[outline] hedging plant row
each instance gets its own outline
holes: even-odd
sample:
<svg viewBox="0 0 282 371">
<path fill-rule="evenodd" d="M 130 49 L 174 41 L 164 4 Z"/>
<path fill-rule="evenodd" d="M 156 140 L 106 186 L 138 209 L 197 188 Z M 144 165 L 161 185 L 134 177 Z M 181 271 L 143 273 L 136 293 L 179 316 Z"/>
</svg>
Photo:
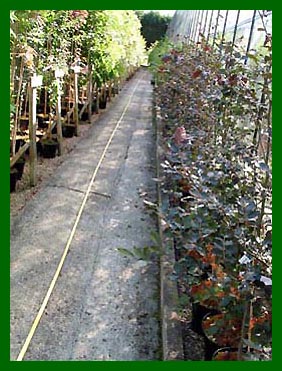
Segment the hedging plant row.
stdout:
<svg viewBox="0 0 282 371">
<path fill-rule="evenodd" d="M 184 313 L 190 304 L 203 306 L 219 314 L 207 316 L 202 322 L 202 329 L 206 336 L 220 347 L 227 347 L 225 351 L 217 354 L 216 360 L 271 360 L 271 238 L 272 234 L 271 219 L 271 109 L 272 105 L 271 90 L 271 45 L 267 44 L 258 51 L 248 55 L 250 61 L 247 65 L 239 47 L 224 42 L 212 49 L 203 39 L 196 44 L 174 46 L 165 40 L 152 54 L 151 61 L 154 75 L 157 119 L 159 123 L 162 176 L 161 181 L 163 204 L 161 212 L 165 238 L 174 240 L 176 260 L 174 271 L 178 281 Z"/>
</svg>

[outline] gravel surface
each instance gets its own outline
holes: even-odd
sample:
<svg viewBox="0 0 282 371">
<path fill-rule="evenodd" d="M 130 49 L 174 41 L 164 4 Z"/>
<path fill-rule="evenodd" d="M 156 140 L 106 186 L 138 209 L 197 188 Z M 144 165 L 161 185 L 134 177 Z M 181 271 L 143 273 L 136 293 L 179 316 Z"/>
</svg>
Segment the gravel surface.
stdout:
<svg viewBox="0 0 282 371">
<path fill-rule="evenodd" d="M 130 250 L 135 246 L 142 248 L 152 244 L 150 233 L 157 228 L 155 217 L 148 212 L 140 195 L 153 195 L 156 190 L 154 156 L 155 140 L 151 117 L 151 95 L 150 74 L 140 71 L 125 87 L 113 104 L 112 109 L 102 115 L 101 119 L 87 131 L 83 140 L 78 140 L 76 145 L 63 162 L 58 163 L 51 176 L 42 181 L 37 192 L 13 220 L 11 229 L 11 360 L 17 357 L 51 281 L 75 221 L 91 177 L 106 144 L 125 107 L 128 107 L 98 172 L 79 222 L 58 280 L 26 354 L 23 360 L 157 360 L 161 359 L 159 295 L 159 268 L 157 259 L 146 261 L 133 257 L 125 256 L 118 251 L 119 247 Z"/>
<path fill-rule="evenodd" d="M 134 103 L 134 113 L 129 118 L 129 125 L 118 134 L 129 138 L 129 142 L 122 150 L 115 144 L 109 150 L 109 157 L 126 159 L 120 165 L 114 160 L 109 159 L 101 169 L 101 178 L 96 182 L 94 190 L 97 194 L 111 195 L 111 198 L 101 196 L 103 203 L 91 198 L 87 206 L 68 258 L 62 272 L 64 279 L 58 282 L 54 295 L 44 314 L 39 331 L 35 335 L 25 359 L 30 360 L 87 360 L 91 359 L 110 360 L 155 360 L 161 358 L 158 297 L 158 263 L 155 259 L 151 264 L 123 256 L 115 251 L 117 246 L 130 248 L 139 241 L 140 236 L 156 227 L 155 222 L 147 216 L 141 196 L 154 195 L 154 183 L 148 183 L 147 176 L 154 177 L 153 134 L 150 124 L 150 99 L 147 95 L 145 106 Z M 80 137 L 64 138 L 64 155 L 53 159 L 38 158 L 38 183 L 36 187 L 29 187 L 29 165 L 27 160 L 22 180 L 17 183 L 17 191 L 10 194 L 10 209 L 12 238 L 11 269 L 12 273 L 11 316 L 11 358 L 15 358 L 42 299 L 46 285 L 41 288 L 38 280 L 48 283 L 58 261 L 61 250 L 51 252 L 48 236 L 53 236 L 42 222 L 38 223 L 38 217 L 44 209 L 40 201 L 49 197 L 49 192 L 44 198 L 42 194 L 52 187 L 58 197 L 68 181 L 60 176 L 60 167 L 71 161 L 79 160 L 84 141 L 93 137 L 93 125 L 100 132 L 99 126 L 107 123 L 108 111 L 113 104 L 119 106 L 119 95 L 98 115 L 92 115 L 92 125 L 83 122 L 80 126 Z M 185 361 L 204 360 L 204 339 L 191 330 L 188 321 L 181 319 Z M 70 191 L 65 200 L 70 206 L 66 212 L 70 220 L 65 221 L 58 230 L 59 237 L 63 238 L 63 229 L 70 229 L 73 214 L 82 197 L 75 191 Z M 30 221 L 39 227 L 41 231 L 34 245 L 30 247 L 28 227 L 21 227 L 21 220 L 26 220 L 26 215 L 34 213 L 36 206 L 38 210 Z M 45 218 L 50 219 L 54 218 L 54 210 L 60 214 L 62 207 L 48 211 Z M 31 264 L 30 258 L 32 249 L 33 256 L 40 260 L 35 264 Z M 128 134 L 128 128 L 137 124 L 139 129 Z M 88 242 L 98 238 L 98 243 L 96 247 Z M 94 264 L 89 269 L 89 259 L 92 255 Z M 144 148 L 149 144 L 150 149 L 144 157 Z M 144 91 L 149 80 L 147 76 L 143 86 Z M 56 245 L 56 239 L 51 237 L 52 245 Z M 129 282 L 135 290 L 128 289 Z M 70 177 L 69 183 L 70 189 L 73 184 Z M 45 270 L 47 265 L 49 272 L 42 274 Z M 46 234 L 46 243 L 41 244 Z M 137 92 L 137 96 L 142 96 L 142 92 Z M 152 243 L 147 236 L 147 244 Z M 105 220 L 110 222 L 105 227 Z M 18 289 L 23 292 L 20 297 Z M 16 282 L 17 289 L 12 285 Z M 79 183 L 79 189 L 84 183 Z M 145 243 L 142 237 L 140 243 Z M 27 230 L 22 234 L 21 229 Z M 95 148 L 99 150 L 98 143 Z"/>
</svg>

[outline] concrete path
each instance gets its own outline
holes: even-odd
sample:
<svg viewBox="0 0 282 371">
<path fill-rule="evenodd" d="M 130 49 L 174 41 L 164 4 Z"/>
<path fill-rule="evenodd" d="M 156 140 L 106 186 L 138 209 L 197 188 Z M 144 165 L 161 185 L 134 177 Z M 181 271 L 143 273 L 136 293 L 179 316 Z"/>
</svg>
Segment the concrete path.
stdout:
<svg viewBox="0 0 282 371">
<path fill-rule="evenodd" d="M 150 232 L 157 229 L 156 220 L 147 213 L 140 194 L 147 192 L 155 196 L 155 149 L 154 130 L 152 126 L 151 111 L 152 92 L 149 72 L 141 70 L 127 84 L 106 113 L 91 127 L 88 139 L 83 139 L 36 196 L 25 208 L 23 213 L 11 222 L 11 359 L 16 360 L 49 286 L 66 244 L 88 185 L 105 145 L 131 96 L 131 101 L 110 146 L 95 180 L 59 278 L 42 318 L 23 360 L 161 360 L 159 302 L 159 265 L 157 261 L 148 263 L 121 254 L 116 249 L 120 247 L 130 249 L 134 246 L 141 247 L 153 244 L 150 238 Z"/>
</svg>

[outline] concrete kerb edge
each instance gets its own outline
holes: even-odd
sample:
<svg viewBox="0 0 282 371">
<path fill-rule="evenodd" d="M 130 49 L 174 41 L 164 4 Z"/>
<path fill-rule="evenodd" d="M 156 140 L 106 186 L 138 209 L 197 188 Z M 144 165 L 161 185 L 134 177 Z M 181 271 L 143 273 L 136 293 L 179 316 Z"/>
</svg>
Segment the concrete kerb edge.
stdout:
<svg viewBox="0 0 282 371">
<path fill-rule="evenodd" d="M 176 282 L 171 280 L 170 277 L 173 271 L 175 261 L 173 241 L 171 240 L 164 240 L 162 229 L 161 218 L 160 212 L 158 212 L 158 225 L 161 244 L 160 273 L 160 300 L 161 322 L 162 344 L 162 360 L 167 361 L 180 360 L 184 360 L 183 341 L 181 324 L 178 318 L 179 299 Z M 153 108 L 152 112 L 153 116 L 153 121 L 155 125 L 156 135 L 156 154 L 157 180 L 160 176 L 159 141 L 159 123 L 156 116 L 155 101 L 155 92 L 153 92 Z M 160 185 L 158 181 L 157 186 L 157 194 L 158 210 L 162 210 L 162 201 Z"/>
</svg>

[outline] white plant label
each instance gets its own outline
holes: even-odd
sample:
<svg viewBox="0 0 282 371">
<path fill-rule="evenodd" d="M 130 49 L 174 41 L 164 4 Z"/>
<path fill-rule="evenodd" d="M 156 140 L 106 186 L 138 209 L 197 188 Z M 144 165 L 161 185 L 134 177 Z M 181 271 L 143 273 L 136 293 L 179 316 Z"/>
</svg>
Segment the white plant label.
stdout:
<svg viewBox="0 0 282 371">
<path fill-rule="evenodd" d="M 43 76 L 41 75 L 35 75 L 31 77 L 31 87 L 34 88 L 42 86 L 43 78 Z"/>
<path fill-rule="evenodd" d="M 62 78 L 64 75 L 64 71 L 62 69 L 58 69 L 56 70 L 55 71 L 55 78 Z"/>
<path fill-rule="evenodd" d="M 251 260 L 248 256 L 244 254 L 239 260 L 239 263 L 242 264 L 247 264 L 251 262 Z"/>
</svg>

